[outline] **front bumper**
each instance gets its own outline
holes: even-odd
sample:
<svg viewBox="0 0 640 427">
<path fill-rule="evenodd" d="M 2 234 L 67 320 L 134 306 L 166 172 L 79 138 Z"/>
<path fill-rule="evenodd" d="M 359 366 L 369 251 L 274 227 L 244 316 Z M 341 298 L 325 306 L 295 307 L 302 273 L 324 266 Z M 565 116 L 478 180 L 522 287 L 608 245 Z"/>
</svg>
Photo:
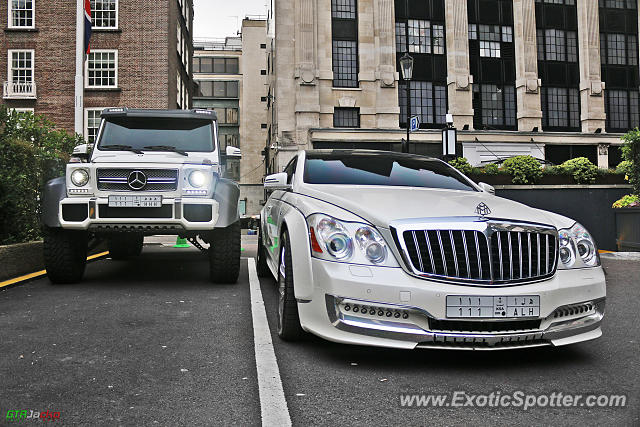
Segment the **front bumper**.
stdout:
<svg viewBox="0 0 640 427">
<path fill-rule="evenodd" d="M 418 279 L 407 274 L 401 268 L 367 267 L 312 259 L 314 294 L 311 300 L 299 301 L 298 305 L 302 327 L 306 330 L 331 341 L 353 344 L 401 348 L 432 348 L 489 350 L 571 344 L 596 338 L 601 335 L 600 325 L 604 314 L 606 290 L 602 268 L 560 270 L 551 278 L 540 282 L 507 287 L 481 287 L 442 283 Z M 446 314 L 446 295 L 503 296 L 540 295 L 540 317 L 520 319 L 447 319 Z"/>
<path fill-rule="evenodd" d="M 58 215 L 61 226 L 66 229 L 104 231 L 176 232 L 195 230 L 195 231 L 210 230 L 214 228 L 219 216 L 219 205 L 217 201 L 211 199 L 197 198 L 162 198 L 162 208 L 108 208 L 108 197 L 68 197 L 61 200 Z"/>
</svg>

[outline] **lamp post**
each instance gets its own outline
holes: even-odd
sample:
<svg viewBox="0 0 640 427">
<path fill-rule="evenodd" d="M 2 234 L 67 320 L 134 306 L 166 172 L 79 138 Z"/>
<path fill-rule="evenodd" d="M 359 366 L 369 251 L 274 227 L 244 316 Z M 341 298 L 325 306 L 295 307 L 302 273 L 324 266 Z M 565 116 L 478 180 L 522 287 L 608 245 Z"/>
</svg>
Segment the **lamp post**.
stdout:
<svg viewBox="0 0 640 427">
<path fill-rule="evenodd" d="M 406 89 L 406 105 L 407 109 L 406 132 L 406 140 L 402 145 L 402 152 L 407 153 L 409 152 L 410 128 L 411 113 L 410 110 L 410 82 L 412 78 L 414 60 L 407 52 L 400 58 L 400 63 L 403 79 L 405 81 Z"/>
</svg>

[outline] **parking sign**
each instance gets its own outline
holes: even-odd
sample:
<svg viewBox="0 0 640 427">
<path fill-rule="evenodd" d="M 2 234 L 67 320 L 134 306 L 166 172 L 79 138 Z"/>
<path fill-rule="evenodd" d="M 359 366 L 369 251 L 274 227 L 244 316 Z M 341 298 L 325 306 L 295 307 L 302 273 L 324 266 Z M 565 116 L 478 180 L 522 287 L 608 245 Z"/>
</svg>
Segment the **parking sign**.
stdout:
<svg viewBox="0 0 640 427">
<path fill-rule="evenodd" d="M 410 131 L 413 132 L 419 129 L 420 123 L 420 121 L 419 116 L 412 116 L 410 119 Z"/>
</svg>

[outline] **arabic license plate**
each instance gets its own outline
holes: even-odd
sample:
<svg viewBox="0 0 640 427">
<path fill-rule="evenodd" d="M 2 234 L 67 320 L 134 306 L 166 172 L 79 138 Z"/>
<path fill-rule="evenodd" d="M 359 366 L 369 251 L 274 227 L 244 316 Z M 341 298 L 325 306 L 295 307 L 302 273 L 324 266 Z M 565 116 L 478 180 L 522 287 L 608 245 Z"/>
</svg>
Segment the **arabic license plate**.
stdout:
<svg viewBox="0 0 640 427">
<path fill-rule="evenodd" d="M 479 296 L 457 295 L 448 295 L 446 298 L 446 318 L 510 318 L 539 317 L 540 313 L 540 295 L 508 296 Z"/>
<path fill-rule="evenodd" d="M 108 206 L 113 208 L 118 207 L 143 207 L 156 208 L 162 206 L 162 196 L 145 196 L 123 195 L 110 195 L 108 201 Z"/>
</svg>

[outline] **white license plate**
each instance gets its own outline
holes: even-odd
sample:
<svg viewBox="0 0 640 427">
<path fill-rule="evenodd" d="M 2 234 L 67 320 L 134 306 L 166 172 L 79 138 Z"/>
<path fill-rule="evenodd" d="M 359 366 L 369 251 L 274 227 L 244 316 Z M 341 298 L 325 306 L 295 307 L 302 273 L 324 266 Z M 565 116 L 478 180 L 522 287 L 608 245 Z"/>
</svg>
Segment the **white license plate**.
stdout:
<svg viewBox="0 0 640 427">
<path fill-rule="evenodd" d="M 448 295 L 446 298 L 446 318 L 508 318 L 539 317 L 540 313 L 540 296 L 536 295 L 510 296 L 480 296 Z"/>
<path fill-rule="evenodd" d="M 162 206 L 162 196 L 148 196 L 120 195 L 110 195 L 108 201 L 108 207 L 148 207 L 153 208 Z"/>
</svg>

